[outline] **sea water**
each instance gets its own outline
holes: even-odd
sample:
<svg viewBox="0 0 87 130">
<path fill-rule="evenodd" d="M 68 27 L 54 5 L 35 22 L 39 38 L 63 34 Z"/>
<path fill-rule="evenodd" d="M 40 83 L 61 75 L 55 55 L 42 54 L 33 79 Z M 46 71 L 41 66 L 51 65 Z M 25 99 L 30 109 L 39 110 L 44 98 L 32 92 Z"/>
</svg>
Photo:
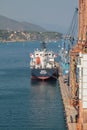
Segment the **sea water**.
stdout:
<svg viewBox="0 0 87 130">
<path fill-rule="evenodd" d="M 29 42 L 21 43 L 15 42 L 17 43 L 0 43 L 0 130 L 66 130 L 66 126 L 64 114 L 64 110 L 63 106 L 60 92 L 59 88 L 58 81 L 48 81 L 50 82 L 44 81 L 45 82 L 39 81 L 31 81 L 30 77 L 30 73 L 29 62 L 30 61 L 29 54 L 33 52 L 34 48 L 38 48 L 41 44 L 37 42 Z M 57 52 L 57 44 L 51 43 L 47 45 L 51 51 L 51 49 L 56 52 Z"/>
</svg>

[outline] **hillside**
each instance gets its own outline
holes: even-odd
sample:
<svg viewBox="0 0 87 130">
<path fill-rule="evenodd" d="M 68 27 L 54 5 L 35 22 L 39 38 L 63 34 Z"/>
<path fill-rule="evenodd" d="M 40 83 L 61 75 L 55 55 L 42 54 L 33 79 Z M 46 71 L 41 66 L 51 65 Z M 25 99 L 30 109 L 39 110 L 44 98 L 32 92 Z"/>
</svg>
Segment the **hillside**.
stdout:
<svg viewBox="0 0 87 130">
<path fill-rule="evenodd" d="M 19 31 L 17 30 L 24 31 L 31 31 L 40 32 L 44 32 L 47 31 L 43 28 L 37 25 L 31 23 L 25 22 L 19 22 L 15 20 L 8 18 L 4 16 L 0 15 L 0 30 L 6 30 Z"/>
</svg>

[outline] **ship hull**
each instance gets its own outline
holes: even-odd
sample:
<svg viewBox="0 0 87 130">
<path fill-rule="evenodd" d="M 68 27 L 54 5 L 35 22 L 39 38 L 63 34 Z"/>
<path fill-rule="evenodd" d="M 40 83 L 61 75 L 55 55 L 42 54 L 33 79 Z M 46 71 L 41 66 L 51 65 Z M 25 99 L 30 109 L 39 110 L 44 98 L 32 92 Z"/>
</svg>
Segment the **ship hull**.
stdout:
<svg viewBox="0 0 87 130">
<path fill-rule="evenodd" d="M 46 69 L 38 69 L 40 68 L 37 69 L 33 68 L 32 70 L 31 68 L 31 79 L 39 79 L 43 80 L 51 78 L 57 78 L 58 74 L 58 70 L 56 68 Z"/>
</svg>

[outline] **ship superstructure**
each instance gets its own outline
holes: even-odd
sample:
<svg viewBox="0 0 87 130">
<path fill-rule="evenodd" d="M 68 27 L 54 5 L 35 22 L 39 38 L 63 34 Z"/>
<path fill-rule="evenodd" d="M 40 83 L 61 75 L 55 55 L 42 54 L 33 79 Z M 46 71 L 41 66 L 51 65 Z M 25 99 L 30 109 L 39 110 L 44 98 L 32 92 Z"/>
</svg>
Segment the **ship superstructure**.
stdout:
<svg viewBox="0 0 87 130">
<path fill-rule="evenodd" d="M 50 51 L 48 51 L 46 48 L 46 43 L 43 42 L 41 45 L 42 45 L 40 50 L 39 48 L 38 50 L 38 48 L 32 53 L 34 54 L 30 54 L 31 61 L 30 62 L 31 75 L 31 79 L 32 78 L 47 79 L 54 76 L 55 75 L 57 75 L 57 69 L 55 61 L 56 56 L 53 51 L 48 50 Z"/>
</svg>

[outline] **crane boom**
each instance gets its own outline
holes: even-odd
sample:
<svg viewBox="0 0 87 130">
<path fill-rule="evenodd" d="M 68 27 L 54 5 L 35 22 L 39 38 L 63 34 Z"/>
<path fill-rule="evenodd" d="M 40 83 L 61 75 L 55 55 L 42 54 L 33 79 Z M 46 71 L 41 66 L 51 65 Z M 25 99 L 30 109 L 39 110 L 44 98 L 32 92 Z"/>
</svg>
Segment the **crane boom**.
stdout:
<svg viewBox="0 0 87 130">
<path fill-rule="evenodd" d="M 71 105 L 72 105 L 76 108 L 78 112 L 77 129 L 78 130 L 87 130 L 87 80 L 86 82 L 87 78 L 87 73 L 86 75 L 87 69 L 87 0 L 78 0 L 78 39 L 77 43 L 70 51 L 70 85 L 71 101 Z M 79 59 L 79 64 L 78 62 Z M 78 69 L 78 74 L 77 72 Z"/>
</svg>

